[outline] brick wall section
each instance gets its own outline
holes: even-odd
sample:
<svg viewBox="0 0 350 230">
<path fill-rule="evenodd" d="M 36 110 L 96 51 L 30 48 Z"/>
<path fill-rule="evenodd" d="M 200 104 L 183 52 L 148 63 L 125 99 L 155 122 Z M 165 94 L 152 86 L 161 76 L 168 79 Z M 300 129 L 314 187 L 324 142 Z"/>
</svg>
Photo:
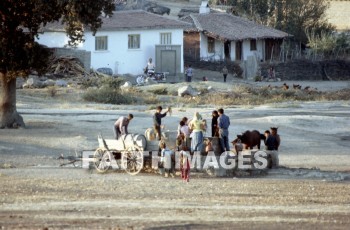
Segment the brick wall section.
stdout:
<svg viewBox="0 0 350 230">
<path fill-rule="evenodd" d="M 80 60 L 84 67 L 85 71 L 89 73 L 90 72 L 91 62 L 91 52 L 83 50 L 78 50 L 66 48 L 54 48 L 53 51 L 55 56 L 59 57 L 64 56 L 72 56 L 77 58 Z"/>
</svg>

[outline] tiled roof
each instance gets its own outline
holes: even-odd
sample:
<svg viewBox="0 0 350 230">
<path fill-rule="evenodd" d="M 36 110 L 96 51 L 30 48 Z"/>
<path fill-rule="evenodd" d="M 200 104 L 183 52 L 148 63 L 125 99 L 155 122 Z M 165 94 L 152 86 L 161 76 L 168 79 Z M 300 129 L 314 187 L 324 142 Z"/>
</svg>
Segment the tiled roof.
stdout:
<svg viewBox="0 0 350 230">
<path fill-rule="evenodd" d="M 235 40 L 254 39 L 277 38 L 282 38 L 287 37 L 290 35 L 282 31 L 253 22 L 246 19 L 229 14 L 225 13 L 208 13 L 204 14 L 191 14 L 180 19 L 185 22 L 191 22 L 193 26 L 185 28 L 185 31 L 200 31 L 212 37 L 223 40 Z"/>
<path fill-rule="evenodd" d="M 140 10 L 131 10 L 129 11 L 117 11 L 113 13 L 112 17 L 104 17 L 102 26 L 98 31 L 118 31 L 122 30 L 143 29 L 162 29 L 183 28 L 187 27 L 191 24 L 178 20 L 170 19 L 165 17 L 144 11 Z M 59 21 L 54 23 L 48 23 L 43 29 L 43 31 L 64 31 L 64 27 Z"/>
</svg>

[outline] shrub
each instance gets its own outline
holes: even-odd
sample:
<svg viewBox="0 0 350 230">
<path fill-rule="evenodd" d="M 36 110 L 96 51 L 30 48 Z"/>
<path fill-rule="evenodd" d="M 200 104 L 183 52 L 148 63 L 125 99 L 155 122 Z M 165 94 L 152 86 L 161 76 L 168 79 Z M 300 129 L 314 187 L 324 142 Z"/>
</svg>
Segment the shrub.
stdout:
<svg viewBox="0 0 350 230">
<path fill-rule="evenodd" d="M 166 87 L 158 87 L 160 88 L 152 89 L 148 90 L 148 92 L 150 92 L 156 95 L 167 95 L 168 93 L 168 91 Z"/>
<path fill-rule="evenodd" d="M 120 87 L 124 82 L 125 81 L 119 78 L 107 77 L 101 77 L 99 83 L 99 87 L 105 86 L 108 87 L 113 88 L 115 89 Z"/>
<path fill-rule="evenodd" d="M 54 97 L 57 95 L 58 91 L 56 86 L 49 86 L 51 87 L 47 87 L 47 91 L 49 96 Z"/>
<path fill-rule="evenodd" d="M 104 76 L 100 77 L 89 77 L 85 78 L 82 80 L 82 84 L 83 88 L 97 87 L 99 88 L 105 86 L 105 87 L 114 88 L 119 88 L 123 83 L 125 81 L 119 78 L 116 78 Z"/>
<path fill-rule="evenodd" d="M 104 87 L 100 89 L 88 89 L 83 95 L 83 99 L 87 101 L 100 103 L 117 104 L 130 104 L 134 102 L 136 100 L 132 97 L 127 95 L 121 94 L 118 90 L 108 87 Z"/>
</svg>

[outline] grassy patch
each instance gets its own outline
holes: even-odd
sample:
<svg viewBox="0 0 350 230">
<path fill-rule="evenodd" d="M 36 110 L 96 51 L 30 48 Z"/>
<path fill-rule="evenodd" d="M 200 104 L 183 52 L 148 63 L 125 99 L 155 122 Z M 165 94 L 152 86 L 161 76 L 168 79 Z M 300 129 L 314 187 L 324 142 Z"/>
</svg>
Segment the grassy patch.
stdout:
<svg viewBox="0 0 350 230">
<path fill-rule="evenodd" d="M 47 92 L 50 97 L 55 97 L 57 95 L 58 91 L 57 87 L 55 86 L 51 86 L 46 88 Z"/>
<path fill-rule="evenodd" d="M 131 104 L 135 102 L 136 101 L 133 97 L 128 95 L 122 94 L 118 90 L 108 87 L 103 87 L 99 89 L 88 89 L 83 95 L 83 99 L 87 101 L 99 103 L 116 104 Z"/>
<path fill-rule="evenodd" d="M 163 86 L 161 87 L 160 87 L 153 89 L 148 90 L 148 92 L 152 93 L 156 95 L 167 95 L 168 93 L 167 87 Z"/>
<path fill-rule="evenodd" d="M 101 88 L 100 87 L 104 86 L 112 88 L 119 88 L 124 82 L 124 80 L 119 78 L 110 77 L 104 76 L 95 76 L 97 77 L 84 78 L 81 83 L 83 88 L 88 89 L 86 88 L 95 87 Z"/>
</svg>

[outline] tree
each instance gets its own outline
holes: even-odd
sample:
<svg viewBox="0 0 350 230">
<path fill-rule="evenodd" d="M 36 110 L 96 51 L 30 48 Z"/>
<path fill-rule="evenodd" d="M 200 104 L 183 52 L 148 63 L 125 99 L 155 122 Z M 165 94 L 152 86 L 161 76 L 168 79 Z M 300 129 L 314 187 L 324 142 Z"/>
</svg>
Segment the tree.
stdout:
<svg viewBox="0 0 350 230">
<path fill-rule="evenodd" d="M 241 13 L 245 15 L 250 19 L 286 32 L 293 35 L 296 40 L 305 44 L 307 43 L 306 31 L 311 29 L 318 33 L 331 31 L 334 28 L 327 22 L 326 13 L 330 3 L 326 0 L 237 0 L 234 4 Z"/>
<path fill-rule="evenodd" d="M 47 63 L 49 51 L 34 41 L 42 25 L 46 25 L 47 23 L 61 20 L 65 24 L 67 33 L 70 39 L 70 44 L 74 45 L 84 40 L 84 26 L 88 27 L 95 33 L 102 24 L 100 16 L 102 11 L 107 15 L 111 15 L 114 8 L 114 0 L 53 0 L 49 1 L 45 0 L 0 0 L 0 37 L 1 41 L 0 46 L 0 128 L 8 127 L 23 126 L 25 125 L 22 118 L 18 113 L 16 107 L 16 77 L 23 76 L 27 76 L 32 71 L 42 72 Z"/>
</svg>

